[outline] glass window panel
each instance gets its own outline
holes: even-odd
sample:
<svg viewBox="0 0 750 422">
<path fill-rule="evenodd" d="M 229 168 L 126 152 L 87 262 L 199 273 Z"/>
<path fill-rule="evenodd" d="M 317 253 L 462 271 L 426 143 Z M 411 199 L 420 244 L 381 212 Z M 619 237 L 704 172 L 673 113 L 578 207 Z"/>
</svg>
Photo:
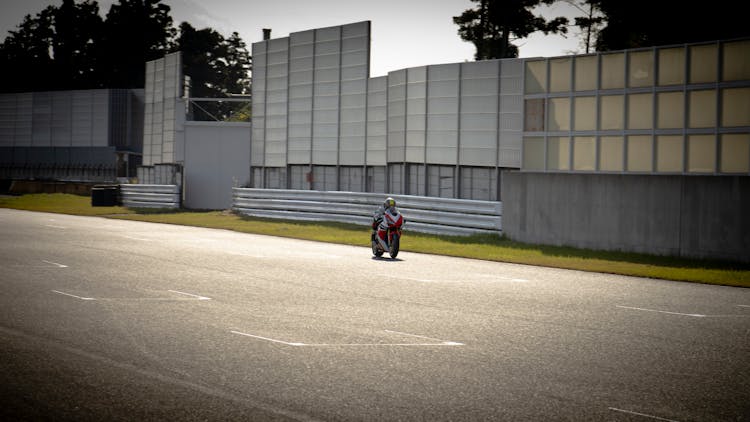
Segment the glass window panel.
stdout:
<svg viewBox="0 0 750 422">
<path fill-rule="evenodd" d="M 668 136 L 657 136 L 656 140 L 657 144 L 657 162 L 656 164 L 658 172 L 683 172 L 683 138 L 679 135 L 670 135 Z"/>
<path fill-rule="evenodd" d="M 596 162 L 596 137 L 574 137 L 574 170 L 583 171 L 591 171 L 595 170 Z"/>
<path fill-rule="evenodd" d="M 669 85 L 681 85 L 685 83 L 685 52 L 684 48 L 669 48 L 659 50 L 658 54 L 659 60 L 659 71 L 658 84 L 662 86 Z"/>
<path fill-rule="evenodd" d="M 616 54 L 606 54 L 601 56 L 602 61 L 601 80 L 601 89 L 615 89 L 624 88 L 625 75 L 624 72 L 624 64 L 625 62 L 624 53 L 618 53 Z"/>
<path fill-rule="evenodd" d="M 600 138 L 599 163 L 599 169 L 602 171 L 620 171 L 624 170 L 624 139 L 620 136 L 606 136 Z"/>
<path fill-rule="evenodd" d="M 698 173 L 712 173 L 715 171 L 716 157 L 716 137 L 713 135 L 688 135 L 688 171 Z"/>
<path fill-rule="evenodd" d="M 652 158 L 653 154 L 652 147 L 652 140 L 651 136 L 646 135 L 644 136 L 629 136 L 627 142 L 627 170 L 633 172 L 652 172 Z"/>
<path fill-rule="evenodd" d="M 544 99 L 529 99 L 525 101 L 525 119 L 524 130 L 528 132 L 544 131 Z"/>
<path fill-rule="evenodd" d="M 725 134 L 721 135 L 721 173 L 746 173 L 750 172 L 750 134 L 747 133 L 743 134 Z"/>
<path fill-rule="evenodd" d="M 545 154 L 544 137 L 525 137 L 523 140 L 523 170 L 544 170 L 545 166 Z"/>
<path fill-rule="evenodd" d="M 717 121 L 716 117 L 717 113 L 716 90 L 700 90 L 696 91 L 691 91 L 689 95 L 689 128 L 702 128 L 715 127 Z"/>
<path fill-rule="evenodd" d="M 711 83 L 717 81 L 718 50 L 715 44 L 708 45 L 690 46 L 690 83 Z"/>
<path fill-rule="evenodd" d="M 570 130 L 570 98 L 549 98 L 548 129 L 548 131 L 565 131 Z"/>
<path fill-rule="evenodd" d="M 525 93 L 528 94 L 546 93 L 546 79 L 547 75 L 546 66 L 546 60 L 539 60 L 535 61 L 526 61 L 525 80 Z"/>
<path fill-rule="evenodd" d="M 596 130 L 596 97 L 576 97 L 574 100 L 575 111 L 574 118 L 574 130 Z"/>
<path fill-rule="evenodd" d="M 599 122 L 601 130 L 620 130 L 624 128 L 625 110 L 625 95 L 605 95 L 600 97 L 599 98 Z"/>
<path fill-rule="evenodd" d="M 657 117 L 657 128 L 684 128 L 684 96 L 683 92 L 666 92 L 657 94 L 657 102 L 658 106 Z"/>
<path fill-rule="evenodd" d="M 629 55 L 629 78 L 628 83 L 629 87 L 642 87 L 653 86 L 654 82 L 654 68 L 653 51 L 643 51 L 641 52 L 631 52 Z"/>
<path fill-rule="evenodd" d="M 579 57 L 575 57 L 575 90 L 580 91 L 595 90 L 597 87 L 598 74 L 597 63 L 597 56 L 581 56 Z"/>
<path fill-rule="evenodd" d="M 729 88 L 722 90 L 722 114 L 721 125 L 724 127 L 750 126 L 750 87 L 745 87 L 741 88 Z"/>
<path fill-rule="evenodd" d="M 571 90 L 571 68 L 572 60 L 569 58 L 562 58 L 558 59 L 550 59 L 550 92 L 566 92 Z"/>
<path fill-rule="evenodd" d="M 570 170 L 570 138 L 566 137 L 548 137 L 547 162 L 547 166 L 548 170 Z"/>
<path fill-rule="evenodd" d="M 750 40 L 744 40 L 742 41 L 728 42 L 723 44 L 723 72 L 722 79 L 723 81 L 746 80 L 750 79 Z"/>
<path fill-rule="evenodd" d="M 628 129 L 651 129 L 653 126 L 653 97 L 651 93 L 647 93 L 643 94 L 634 94 L 628 95 Z"/>
</svg>

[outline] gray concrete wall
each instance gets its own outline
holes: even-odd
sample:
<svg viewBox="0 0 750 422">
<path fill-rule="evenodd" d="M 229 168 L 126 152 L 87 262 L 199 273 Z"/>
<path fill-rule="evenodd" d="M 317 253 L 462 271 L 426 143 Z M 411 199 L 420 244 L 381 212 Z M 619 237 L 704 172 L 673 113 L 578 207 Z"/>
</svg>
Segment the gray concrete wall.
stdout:
<svg viewBox="0 0 750 422">
<path fill-rule="evenodd" d="M 502 175 L 503 231 L 509 238 L 523 242 L 608 250 L 615 250 L 701 258 L 723 259 L 750 262 L 750 176 L 674 176 L 528 173 L 508 170 Z"/>
</svg>

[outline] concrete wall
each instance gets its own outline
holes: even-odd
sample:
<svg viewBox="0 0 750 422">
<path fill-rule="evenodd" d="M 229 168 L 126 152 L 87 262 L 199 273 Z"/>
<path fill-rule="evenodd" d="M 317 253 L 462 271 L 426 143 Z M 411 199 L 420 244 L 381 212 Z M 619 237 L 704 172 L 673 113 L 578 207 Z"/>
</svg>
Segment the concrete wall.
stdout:
<svg viewBox="0 0 750 422">
<path fill-rule="evenodd" d="M 249 182 L 250 141 L 251 127 L 249 123 L 185 122 L 185 157 L 184 206 L 193 209 L 229 209 L 232 205 L 232 188 L 244 186 Z"/>
<path fill-rule="evenodd" d="M 750 262 L 750 177 L 738 176 L 669 176 L 586 174 L 550 174 L 507 171 L 502 174 L 503 232 L 510 238 L 524 242 L 691 257 L 724 259 Z"/>
</svg>

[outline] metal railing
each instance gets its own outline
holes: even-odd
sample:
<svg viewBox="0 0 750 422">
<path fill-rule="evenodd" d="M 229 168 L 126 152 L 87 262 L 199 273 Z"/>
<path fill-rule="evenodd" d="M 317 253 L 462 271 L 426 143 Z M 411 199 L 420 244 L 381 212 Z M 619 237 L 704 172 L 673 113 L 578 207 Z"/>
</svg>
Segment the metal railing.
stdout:
<svg viewBox="0 0 750 422">
<path fill-rule="evenodd" d="M 373 213 L 384 200 L 386 195 L 369 193 L 321 191 L 233 188 L 233 209 L 240 214 L 259 217 L 309 221 L 331 221 L 367 225 L 371 223 Z M 406 220 L 406 229 L 424 233 L 454 235 L 467 235 L 481 233 L 501 234 L 502 203 L 498 202 L 399 195 L 392 195 Z"/>
<path fill-rule="evenodd" d="M 120 184 L 120 199 L 122 206 L 130 208 L 168 208 L 175 209 L 180 208 L 181 198 L 181 194 L 179 186 L 175 185 L 132 184 L 131 184 Z"/>
</svg>

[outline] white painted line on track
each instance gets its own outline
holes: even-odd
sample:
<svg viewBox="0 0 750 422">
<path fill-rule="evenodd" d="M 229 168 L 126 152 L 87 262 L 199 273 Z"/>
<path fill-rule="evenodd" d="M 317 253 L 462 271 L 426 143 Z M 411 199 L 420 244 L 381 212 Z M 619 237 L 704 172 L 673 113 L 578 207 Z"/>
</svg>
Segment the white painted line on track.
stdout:
<svg viewBox="0 0 750 422">
<path fill-rule="evenodd" d="M 465 344 L 456 342 L 439 340 L 428 337 L 388 330 L 384 330 L 385 332 L 438 341 L 438 343 L 313 343 L 289 342 L 285 341 L 232 330 L 231 333 L 244 336 L 294 347 L 397 347 L 425 347 L 448 346 L 462 346 Z"/>
<path fill-rule="evenodd" d="M 123 238 L 131 239 L 134 240 L 150 242 L 154 240 L 152 239 L 150 239 L 137 237 L 125 235 L 122 235 Z"/>
<path fill-rule="evenodd" d="M 59 268 L 67 268 L 68 266 L 66 265 L 54 262 L 45 260 L 42 260 L 42 262 L 55 266 Z"/>
<path fill-rule="evenodd" d="M 197 299 L 198 300 L 211 300 L 211 298 L 207 297 L 179 291 L 173 290 L 168 290 L 171 292 L 175 293 L 192 297 Z"/>
<path fill-rule="evenodd" d="M 306 344 L 302 343 L 296 343 L 286 342 L 281 340 L 273 339 L 242 332 L 232 330 L 231 333 L 249 337 L 263 340 L 275 343 L 278 343 L 290 346 L 303 346 Z"/>
<path fill-rule="evenodd" d="M 749 308 L 750 308 L 750 305 L 737 305 L 738 307 Z"/>
<path fill-rule="evenodd" d="M 62 226 L 47 224 L 44 226 L 51 228 L 62 229 L 66 229 L 66 227 Z"/>
<path fill-rule="evenodd" d="M 670 422 L 678 422 L 678 421 L 671 419 L 664 418 L 656 416 L 627 410 L 611 407 L 607 408 L 612 411 L 620 412 L 643 417 L 648 418 L 655 420 Z"/>
<path fill-rule="evenodd" d="M 52 290 L 52 292 L 63 295 L 79 299 L 80 300 L 88 301 L 92 301 L 96 300 L 95 298 L 85 297 L 83 297 L 60 291 L 56 290 Z"/>
<path fill-rule="evenodd" d="M 707 317 L 707 315 L 701 314 L 693 314 L 673 312 L 660 310 L 656 310 L 643 308 L 626 306 L 616 305 L 618 308 L 634 310 L 650 312 L 667 314 L 674 315 L 694 317 L 703 318 Z"/>
</svg>

